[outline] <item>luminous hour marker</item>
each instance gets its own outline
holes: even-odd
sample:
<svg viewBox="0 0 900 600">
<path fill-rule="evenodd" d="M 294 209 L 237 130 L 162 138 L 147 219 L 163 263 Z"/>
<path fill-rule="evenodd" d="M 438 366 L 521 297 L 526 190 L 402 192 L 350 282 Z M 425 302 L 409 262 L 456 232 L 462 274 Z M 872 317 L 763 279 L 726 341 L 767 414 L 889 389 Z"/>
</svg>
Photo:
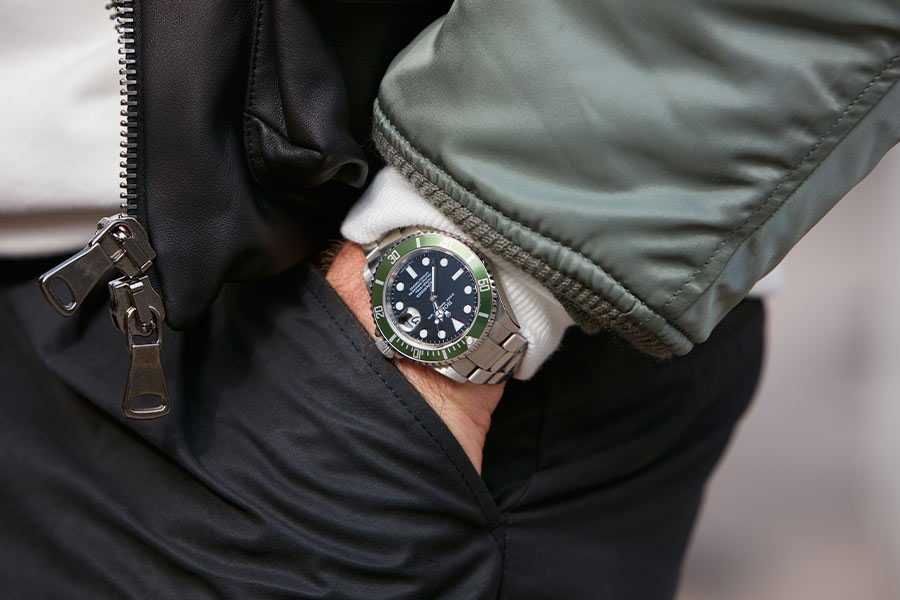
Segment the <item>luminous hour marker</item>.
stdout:
<svg viewBox="0 0 900 600">
<path fill-rule="evenodd" d="M 473 290 L 471 286 L 467 285 L 464 289 L 464 293 L 467 295 L 471 294 Z"/>
<path fill-rule="evenodd" d="M 421 329 L 419 332 L 419 337 L 422 338 L 426 338 L 428 335 L 428 333 L 426 329 Z"/>
<path fill-rule="evenodd" d="M 454 327 L 457 332 L 464 327 L 464 324 L 456 319 L 451 317 L 451 321 Z"/>
<path fill-rule="evenodd" d="M 404 306 L 403 302 L 397 302 L 395 305 L 396 310 L 400 311 L 401 310 L 405 307 Z"/>
<path fill-rule="evenodd" d="M 396 290 L 398 291 L 402 291 L 405 289 L 405 285 L 401 282 L 398 282 L 396 285 Z"/>
<path fill-rule="evenodd" d="M 437 336 L 438 334 L 438 338 L 443 340 L 444 339 L 446 338 L 446 331 L 442 330 L 439 330 Z"/>
<path fill-rule="evenodd" d="M 448 260 L 447 258 L 442 258 L 440 261 L 440 266 L 445 267 L 447 266 L 449 261 Z"/>
<path fill-rule="evenodd" d="M 430 259 L 427 257 L 423 257 L 421 261 L 422 265 L 424 266 L 428 266 L 430 263 Z"/>
<path fill-rule="evenodd" d="M 460 268 L 452 275 L 451 279 L 455 281 L 456 280 L 463 274 L 464 270 Z"/>
<path fill-rule="evenodd" d="M 407 266 L 406 268 L 406 272 L 410 275 L 411 278 L 415 279 L 419 276 L 411 266 Z"/>
<path fill-rule="evenodd" d="M 463 308 L 463 312 L 466 314 L 470 314 L 472 311 L 472 306 L 470 305 L 465 305 Z"/>
</svg>

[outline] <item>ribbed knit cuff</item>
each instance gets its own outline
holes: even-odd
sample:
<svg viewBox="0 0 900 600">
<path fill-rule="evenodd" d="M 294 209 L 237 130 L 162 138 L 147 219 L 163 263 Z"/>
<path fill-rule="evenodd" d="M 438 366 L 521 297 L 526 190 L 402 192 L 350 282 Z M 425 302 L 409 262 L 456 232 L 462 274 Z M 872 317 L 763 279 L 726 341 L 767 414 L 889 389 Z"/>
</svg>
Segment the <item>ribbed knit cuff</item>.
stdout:
<svg viewBox="0 0 900 600">
<path fill-rule="evenodd" d="M 341 228 L 344 237 L 360 244 L 373 242 L 392 229 L 413 225 L 431 227 L 457 235 L 473 243 L 451 220 L 418 194 L 413 185 L 394 167 L 386 167 L 377 174 L 370 186 L 348 214 Z M 529 341 L 528 349 L 516 375 L 516 379 L 528 379 L 534 375 L 543 363 L 558 347 L 565 329 L 574 323 L 560 303 L 535 279 L 510 263 L 483 248 L 477 247 L 491 262 L 492 272 L 503 287 L 512 311 L 521 327 L 521 334 Z"/>
</svg>

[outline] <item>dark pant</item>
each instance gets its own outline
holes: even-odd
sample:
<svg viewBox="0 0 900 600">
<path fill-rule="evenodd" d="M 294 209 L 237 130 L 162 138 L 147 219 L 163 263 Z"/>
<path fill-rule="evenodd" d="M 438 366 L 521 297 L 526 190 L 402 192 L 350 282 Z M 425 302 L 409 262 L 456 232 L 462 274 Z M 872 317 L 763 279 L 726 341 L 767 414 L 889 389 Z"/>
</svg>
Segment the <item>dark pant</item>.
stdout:
<svg viewBox="0 0 900 600">
<path fill-rule="evenodd" d="M 33 282 L 4 286 L 0 292 L 0 433 L 4 455 L 0 465 L 0 584 L 3 598 L 456 598 L 655 599 L 673 596 L 680 563 L 706 481 L 752 393 L 760 370 L 763 316 L 760 302 L 742 302 L 706 342 L 686 357 L 660 362 L 640 355 L 608 335 L 586 336 L 572 330 L 560 350 L 534 380 L 510 383 L 498 409 L 487 442 L 482 480 L 439 418 L 386 359 L 317 272 L 307 264 L 268 281 L 227 287 L 203 322 L 184 334 L 166 331 L 164 360 L 174 403 L 170 416 L 152 421 L 127 421 L 119 412 L 127 360 L 123 337 L 111 327 L 100 290 L 75 318 L 57 317 L 42 301 Z"/>
</svg>

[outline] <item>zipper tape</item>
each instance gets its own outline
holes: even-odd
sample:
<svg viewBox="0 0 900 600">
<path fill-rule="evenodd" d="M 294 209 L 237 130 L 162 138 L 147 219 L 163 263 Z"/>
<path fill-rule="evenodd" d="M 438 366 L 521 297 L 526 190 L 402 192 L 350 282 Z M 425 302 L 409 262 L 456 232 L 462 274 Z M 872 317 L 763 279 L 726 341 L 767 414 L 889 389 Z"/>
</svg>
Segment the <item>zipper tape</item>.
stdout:
<svg viewBox="0 0 900 600">
<path fill-rule="evenodd" d="M 119 73 L 121 115 L 120 168 L 120 190 L 121 207 L 127 214 L 134 215 L 137 209 L 136 179 L 137 175 L 137 121 L 138 95 L 136 74 L 134 12 L 133 0 L 116 0 L 114 5 L 115 11 L 116 30 L 118 34 Z"/>
</svg>

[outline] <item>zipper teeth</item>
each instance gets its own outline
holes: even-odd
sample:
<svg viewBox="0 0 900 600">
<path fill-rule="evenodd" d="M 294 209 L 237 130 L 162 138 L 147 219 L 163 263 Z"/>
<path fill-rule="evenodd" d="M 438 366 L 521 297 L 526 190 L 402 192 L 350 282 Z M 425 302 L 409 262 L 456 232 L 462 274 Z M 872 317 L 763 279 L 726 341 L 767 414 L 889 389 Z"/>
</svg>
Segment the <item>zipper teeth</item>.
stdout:
<svg viewBox="0 0 900 600">
<path fill-rule="evenodd" d="M 118 44 L 121 105 L 120 158 L 120 189 L 121 209 L 131 216 L 135 216 L 137 209 L 137 193 L 136 188 L 137 162 L 137 84 L 135 64 L 134 11 L 133 0 L 115 0 L 115 15 Z"/>
</svg>

